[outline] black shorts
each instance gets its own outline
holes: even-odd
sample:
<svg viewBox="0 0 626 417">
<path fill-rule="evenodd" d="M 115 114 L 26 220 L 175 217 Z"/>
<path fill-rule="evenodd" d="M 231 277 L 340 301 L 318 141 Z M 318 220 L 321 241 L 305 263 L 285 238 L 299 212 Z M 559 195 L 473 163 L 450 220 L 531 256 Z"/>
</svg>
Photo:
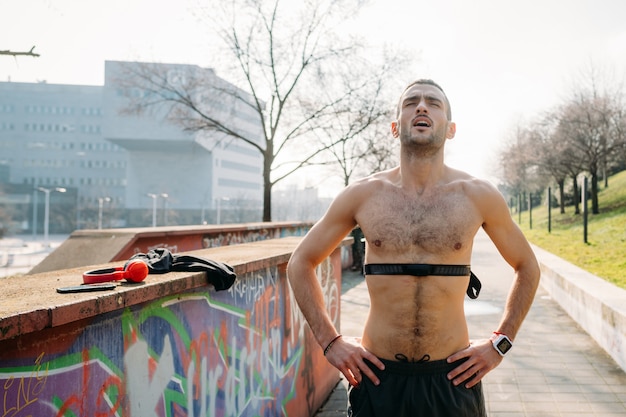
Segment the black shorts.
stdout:
<svg viewBox="0 0 626 417">
<path fill-rule="evenodd" d="M 358 388 L 349 387 L 349 402 L 348 415 L 354 417 L 422 416 L 429 417 L 487 417 L 481 383 L 469 389 L 462 384 L 456 386 L 445 376 L 463 361 L 448 364 L 445 360 L 415 363 L 392 361 L 381 359 L 385 366 L 385 370 L 381 371 L 375 366 L 368 362 L 368 364 L 380 380 L 380 385 L 376 386 L 365 376 Z"/>
</svg>

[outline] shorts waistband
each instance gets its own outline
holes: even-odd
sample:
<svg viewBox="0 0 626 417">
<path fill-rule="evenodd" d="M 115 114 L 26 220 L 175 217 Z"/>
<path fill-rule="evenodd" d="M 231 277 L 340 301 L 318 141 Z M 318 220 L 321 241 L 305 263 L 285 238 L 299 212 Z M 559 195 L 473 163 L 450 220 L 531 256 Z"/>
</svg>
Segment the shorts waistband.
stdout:
<svg viewBox="0 0 626 417">
<path fill-rule="evenodd" d="M 379 359 L 385 366 L 385 372 L 404 375 L 437 374 L 446 373 L 452 370 L 465 361 L 466 359 L 459 360 L 451 363 L 448 363 L 446 359 L 432 361 L 416 362 L 410 362 L 396 361 L 379 358 Z"/>
</svg>

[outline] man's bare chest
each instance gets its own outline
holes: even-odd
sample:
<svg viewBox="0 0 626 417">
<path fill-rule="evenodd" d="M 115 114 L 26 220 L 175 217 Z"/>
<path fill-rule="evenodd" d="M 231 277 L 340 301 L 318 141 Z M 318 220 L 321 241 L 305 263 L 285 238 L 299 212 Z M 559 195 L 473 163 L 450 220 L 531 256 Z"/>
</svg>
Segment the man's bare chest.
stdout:
<svg viewBox="0 0 626 417">
<path fill-rule="evenodd" d="M 359 213 L 358 221 L 370 248 L 383 256 L 387 251 L 395 257 L 432 254 L 444 258 L 455 253 L 462 253 L 470 247 L 474 235 L 480 224 L 475 208 L 465 196 L 457 194 L 428 199 L 392 198 L 376 198 L 366 204 Z"/>
</svg>

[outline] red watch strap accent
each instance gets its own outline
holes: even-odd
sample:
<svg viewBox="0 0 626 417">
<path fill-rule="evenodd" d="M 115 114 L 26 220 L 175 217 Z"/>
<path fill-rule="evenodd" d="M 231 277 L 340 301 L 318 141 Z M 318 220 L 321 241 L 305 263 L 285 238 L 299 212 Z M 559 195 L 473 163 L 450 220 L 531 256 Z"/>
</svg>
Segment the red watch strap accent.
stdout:
<svg viewBox="0 0 626 417">
<path fill-rule="evenodd" d="M 490 338 L 491 341 L 495 340 L 498 336 L 503 335 L 507 337 L 508 339 L 508 336 L 504 333 L 496 331 L 495 330 Z"/>
</svg>

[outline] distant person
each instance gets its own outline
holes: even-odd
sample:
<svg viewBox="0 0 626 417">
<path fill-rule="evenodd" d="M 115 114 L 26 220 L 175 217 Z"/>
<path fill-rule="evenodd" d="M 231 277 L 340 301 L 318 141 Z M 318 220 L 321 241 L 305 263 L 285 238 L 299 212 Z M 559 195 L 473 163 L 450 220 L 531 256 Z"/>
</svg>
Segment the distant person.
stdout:
<svg viewBox="0 0 626 417">
<path fill-rule="evenodd" d="M 363 273 L 363 262 L 364 250 L 363 233 L 359 227 L 355 227 L 352 231 L 353 242 L 352 245 L 352 254 L 353 262 L 351 268 L 352 271 L 358 271 Z"/>
<path fill-rule="evenodd" d="M 369 176 L 348 186 L 337 196 L 322 219 L 312 228 L 293 253 L 288 265 L 288 276 L 296 299 L 328 361 L 343 373 L 349 384 L 349 416 L 406 416 L 453 417 L 486 415 L 481 379 L 499 364 L 511 346 L 532 303 L 539 281 L 538 263 L 526 239 L 511 218 L 505 201 L 494 185 L 444 165 L 444 147 L 446 140 L 455 138 L 456 125 L 452 121 L 449 101 L 440 86 L 431 80 L 411 82 L 402 93 L 397 107 L 397 119 L 391 123 L 391 132 L 401 143 L 400 165 L 395 168 Z M 314 268 L 333 251 L 344 237 L 358 224 L 366 239 L 365 272 L 370 299 L 370 308 L 362 337 L 342 337 L 335 328 L 325 308 L 323 295 Z M 464 311 L 465 292 L 475 297 L 480 285 L 469 269 L 474 236 L 482 226 L 503 257 L 514 268 L 515 276 L 500 323 L 491 334 L 470 342 Z"/>
</svg>

